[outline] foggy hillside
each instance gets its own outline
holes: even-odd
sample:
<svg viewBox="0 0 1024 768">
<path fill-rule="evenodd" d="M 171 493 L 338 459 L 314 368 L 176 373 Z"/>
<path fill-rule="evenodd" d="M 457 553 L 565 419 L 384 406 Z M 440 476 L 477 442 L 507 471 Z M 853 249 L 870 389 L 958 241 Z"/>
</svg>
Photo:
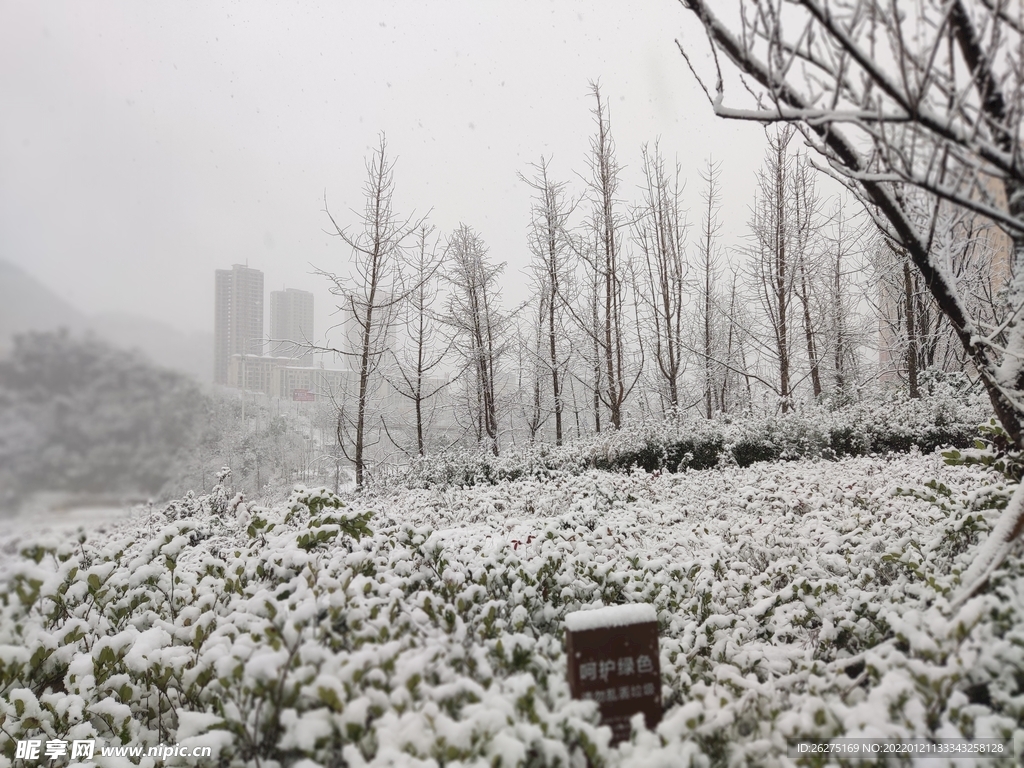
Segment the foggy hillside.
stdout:
<svg viewBox="0 0 1024 768">
<path fill-rule="evenodd" d="M 151 319 L 131 315 L 112 313 L 89 316 L 78 310 L 30 275 L 11 263 L 0 259 L 0 358 L 9 355 L 13 347 L 13 336 L 28 331 L 49 331 L 63 327 L 75 333 L 93 332 L 106 341 L 126 350 L 137 349 L 154 363 L 188 374 L 202 383 L 210 382 L 213 360 L 213 333 L 184 333 Z"/>
<path fill-rule="evenodd" d="M 12 338 L 17 334 L 32 330 L 53 330 L 63 326 L 73 330 L 83 330 L 89 322 L 85 315 L 56 296 L 43 285 L 14 265 L 0 259 L 0 356 L 7 356 L 12 348 Z"/>
</svg>

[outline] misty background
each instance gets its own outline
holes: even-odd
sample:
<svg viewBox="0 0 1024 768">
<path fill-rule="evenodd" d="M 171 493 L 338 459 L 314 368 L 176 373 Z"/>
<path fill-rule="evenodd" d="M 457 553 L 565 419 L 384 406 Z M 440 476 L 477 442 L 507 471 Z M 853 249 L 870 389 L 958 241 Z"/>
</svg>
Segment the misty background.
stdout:
<svg viewBox="0 0 1024 768">
<path fill-rule="evenodd" d="M 344 227 L 362 210 L 366 160 L 384 133 L 395 161 L 395 208 L 410 216 L 427 214 L 440 235 L 468 222 L 488 245 L 493 260 L 507 263 L 501 293 L 507 307 L 528 297 L 530 188 L 521 178 L 544 156 L 557 176 L 582 187 L 593 124 L 590 82 L 600 82 L 615 134 L 626 195 L 638 190 L 640 146 L 656 139 L 689 179 L 711 158 L 720 163 L 723 187 L 743 189 L 764 150 L 761 128 L 717 122 L 673 43 L 680 34 L 700 35 L 672 2 L 533 2 L 513 6 L 454 1 L 415 7 L 399 3 L 158 5 L 11 2 L 0 7 L 0 351 L 7 392 L 0 396 L 0 506 L 24 508 L 27 497 L 74 492 L 66 504 L 143 498 L 210 484 L 210 465 L 231 461 L 239 484 L 260 488 L 270 460 L 235 424 L 241 404 L 211 390 L 213 363 L 214 271 L 242 263 L 263 271 L 267 291 L 294 287 L 314 294 L 316 342 L 340 346 L 336 299 L 315 269 L 344 274 L 351 251 L 330 234 L 326 205 Z M 253 405 L 244 419 L 250 432 L 287 434 L 308 475 L 313 443 L 328 440 L 330 414 L 292 415 L 303 423 L 282 426 L 280 409 Z M 749 212 L 748 195 L 724 196 L 722 243 L 739 243 Z M 206 465 L 183 469 L 198 454 L 183 430 L 205 424 Z M 55 379 L 51 391 L 37 387 L 40 371 Z M 684 191 L 699 206 L 699 183 Z"/>
<path fill-rule="evenodd" d="M 0 125 L 0 260 L 16 267 L 120 343 L 153 337 L 151 348 L 201 348 L 213 325 L 213 271 L 239 262 L 264 271 L 268 291 L 288 286 L 314 292 L 317 332 L 328 329 L 333 302 L 310 266 L 341 271 L 350 254 L 328 235 L 324 198 L 337 215 L 361 209 L 365 162 L 382 130 L 397 161 L 395 205 L 400 211 L 426 213 L 442 233 L 469 222 L 490 245 L 497 260 L 507 261 L 507 302 L 524 299 L 530 189 L 516 177 L 544 155 L 560 179 L 582 174 L 592 126 L 588 81 L 599 80 L 609 104 L 627 191 L 639 183 L 639 147 L 660 137 L 667 157 L 678 155 L 689 178 L 712 156 L 721 163 L 724 189 L 745 188 L 765 149 L 761 127 L 717 122 L 674 45 L 675 37 L 701 35 L 673 2 L 540 2 L 507 5 L 449 2 L 418 6 L 395 3 L 214 4 L 188 8 L 112 2 L 95 5 L 6 3 L 0 9 L 0 91 L 5 113 Z M 751 203 L 745 194 L 723 200 L 728 239 L 737 242 Z M 0 326 L 0 341 L 23 326 L 6 311 Z M 185 337 L 158 344 L 154 321 Z M 189 368 L 209 378 L 211 367 L 197 355 Z M 686 192 L 699 204 L 699 184 L 690 184 Z M 150 325 L 128 332 L 137 319 Z M 3 282 L 14 293 L 8 267 Z"/>
</svg>

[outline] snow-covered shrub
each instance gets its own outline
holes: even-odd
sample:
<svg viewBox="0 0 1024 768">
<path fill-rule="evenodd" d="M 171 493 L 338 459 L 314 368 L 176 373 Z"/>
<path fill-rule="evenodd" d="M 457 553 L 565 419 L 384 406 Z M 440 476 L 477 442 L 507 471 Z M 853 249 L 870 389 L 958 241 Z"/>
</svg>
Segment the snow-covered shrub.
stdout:
<svg viewBox="0 0 1024 768">
<path fill-rule="evenodd" d="M 991 418 L 990 405 L 978 396 L 964 392 L 958 379 L 931 381 L 924 397 L 912 399 L 900 391 L 883 392 L 837 409 L 822 403 L 779 415 L 727 415 L 709 421 L 696 415 L 650 424 L 627 425 L 620 430 L 591 435 L 562 446 L 536 444 L 507 451 L 498 457 L 484 451 L 461 448 L 415 460 L 409 466 L 386 471 L 370 478 L 368 490 L 379 494 L 400 488 L 463 488 L 528 478 L 551 479 L 564 474 L 573 475 L 592 469 L 620 472 L 701 470 L 727 463 L 744 467 L 760 462 L 806 458 L 833 458 L 907 452 L 916 447 L 926 454 L 940 448 L 971 446 L 978 435 L 978 425 Z"/>
<path fill-rule="evenodd" d="M 648 428 L 615 441 L 612 448 L 603 454 L 593 454 L 588 464 L 592 468 L 604 470 L 626 472 L 638 468 L 648 472 L 661 471 L 677 472 L 687 469 L 701 470 L 717 466 L 724 446 L 724 438 L 720 430 L 697 422 L 692 422 L 682 429 L 676 428 L 674 422 L 667 422 L 661 429 Z"/>
<path fill-rule="evenodd" d="M 992 530 L 993 521 L 1000 511 L 1005 509 L 1024 476 L 1024 455 L 1013 447 L 1003 428 L 993 419 L 979 428 L 980 435 L 969 448 L 947 450 L 941 453 L 945 463 L 951 466 L 978 467 L 996 474 L 991 480 L 980 487 L 956 494 L 943 483 L 933 479 L 925 483 L 924 487 L 899 491 L 935 505 L 951 521 L 940 548 L 951 556 L 958 555 L 973 547 Z"/>
<path fill-rule="evenodd" d="M 727 443 L 734 459 L 741 467 L 755 462 L 801 458 L 830 458 L 907 452 L 915 447 L 927 454 L 939 448 L 970 446 L 978 434 L 978 425 L 990 418 L 990 406 L 977 396 L 965 393 L 956 379 L 938 380 L 931 381 L 929 393 L 920 398 L 911 398 L 901 391 L 883 391 L 861 401 L 838 408 L 812 406 L 776 416 L 754 417 L 732 420 L 725 430 Z"/>
<path fill-rule="evenodd" d="M 578 765 L 586 754 L 596 766 L 784 765 L 788 738 L 1024 735 L 1024 562 L 1013 556 L 994 576 L 994 589 L 949 617 L 947 599 L 970 552 L 951 544 L 966 524 L 921 496 L 923 479 L 935 477 L 943 498 L 968 501 L 994 474 L 983 466 L 943 466 L 935 455 L 858 457 L 836 463 L 799 461 L 675 474 L 584 472 L 462 488 L 415 490 L 344 504 L 325 489 L 300 489 L 275 510 L 239 504 L 233 514 L 199 513 L 163 526 L 144 516 L 115 532 L 82 541 L 28 541 L 0 578 L 0 767 L 11 765 L 17 738 L 96 738 L 105 743 L 214 745 L 224 765 L 287 765 L 309 760 L 324 765 Z M 652 603 L 659 619 L 664 719 L 652 732 L 639 724 L 631 740 L 612 750 L 593 703 L 569 698 L 562 630 L 564 615 L 582 607 L 631 602 Z"/>
<path fill-rule="evenodd" d="M 231 469 L 224 466 L 217 474 L 217 483 L 210 493 L 198 496 L 191 490 L 186 492 L 185 496 L 180 499 L 173 500 L 166 505 L 163 514 L 170 521 L 186 518 L 190 518 L 206 514 L 222 515 L 228 510 L 231 494 L 227 483 L 231 475 Z"/>
<path fill-rule="evenodd" d="M 978 466 L 988 467 L 1000 473 L 1009 484 L 1018 485 L 1024 477 L 1024 452 L 1014 448 L 1012 441 L 995 419 L 991 419 L 988 423 L 979 427 L 980 435 L 973 443 L 972 447 L 963 451 L 955 450 L 943 453 L 946 463 L 953 465 Z M 1005 499 L 999 509 L 1006 505 Z"/>
<path fill-rule="evenodd" d="M 835 412 L 834 424 L 850 426 L 867 436 L 868 451 L 878 453 L 905 452 L 915 445 L 924 453 L 930 453 L 937 448 L 951 446 L 960 448 L 970 446 L 978 434 L 977 425 L 988 422 L 991 417 L 991 406 L 980 394 L 969 392 L 960 377 L 948 376 L 944 378 L 933 376 L 927 382 L 925 394 L 919 398 L 910 398 L 903 390 L 885 391 Z"/>
<path fill-rule="evenodd" d="M 736 463 L 741 467 L 747 467 L 756 462 L 772 461 L 778 459 L 783 450 L 767 436 L 744 435 L 731 444 L 731 454 Z"/>
<path fill-rule="evenodd" d="M 386 467 L 373 471 L 366 480 L 366 490 L 377 491 L 398 487 L 413 488 L 455 488 L 494 484 L 526 477 L 549 478 L 560 472 L 582 470 L 584 466 L 572 467 L 573 461 L 563 450 L 541 445 L 535 445 L 521 450 L 496 456 L 485 450 L 455 448 L 440 454 L 418 457 L 405 467 L 395 468 Z"/>
</svg>

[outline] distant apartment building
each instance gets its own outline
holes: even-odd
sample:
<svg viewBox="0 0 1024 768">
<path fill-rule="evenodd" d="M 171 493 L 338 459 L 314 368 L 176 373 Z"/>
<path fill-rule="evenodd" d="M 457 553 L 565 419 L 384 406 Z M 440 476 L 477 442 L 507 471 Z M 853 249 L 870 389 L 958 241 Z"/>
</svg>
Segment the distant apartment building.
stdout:
<svg viewBox="0 0 1024 768">
<path fill-rule="evenodd" d="M 270 356 L 285 356 L 295 358 L 300 366 L 311 366 L 313 362 L 313 351 L 301 345 L 313 343 L 313 294 L 302 290 L 290 288 L 284 290 L 270 292 Z"/>
<path fill-rule="evenodd" d="M 348 369 L 331 369 L 301 365 L 298 359 L 281 356 L 253 356 L 233 355 L 229 363 L 227 382 L 229 386 L 252 392 L 259 392 L 272 397 L 301 401 L 334 400 L 341 403 L 354 388 L 356 381 L 355 373 Z"/>
<path fill-rule="evenodd" d="M 270 386 L 270 394 L 287 399 L 311 402 L 321 400 L 342 403 L 349 392 L 354 391 L 357 380 L 354 372 L 349 369 L 333 369 L 295 366 L 280 366 L 274 369 L 274 377 Z"/>
<path fill-rule="evenodd" d="M 285 368 L 298 366 L 298 359 L 279 356 L 253 356 L 233 355 L 229 363 L 227 385 L 232 387 L 279 397 L 284 395 L 279 386 L 280 372 Z"/>
<path fill-rule="evenodd" d="M 237 264 L 229 270 L 215 270 L 214 383 L 229 385 L 229 367 L 233 355 L 254 356 L 258 357 L 263 355 L 264 277 L 261 271 Z"/>
</svg>

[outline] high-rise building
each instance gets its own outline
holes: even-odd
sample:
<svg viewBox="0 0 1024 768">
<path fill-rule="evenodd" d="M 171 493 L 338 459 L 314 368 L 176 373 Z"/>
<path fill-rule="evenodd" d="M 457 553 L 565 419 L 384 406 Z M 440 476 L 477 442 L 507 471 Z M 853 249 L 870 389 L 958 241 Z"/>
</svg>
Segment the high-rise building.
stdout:
<svg viewBox="0 0 1024 768">
<path fill-rule="evenodd" d="M 230 384 L 228 374 L 230 359 L 234 354 L 261 356 L 263 352 L 264 278 L 262 271 L 236 264 L 229 270 L 216 270 L 215 287 L 215 309 L 214 382 L 220 384 Z"/>
<path fill-rule="evenodd" d="M 313 365 L 313 351 L 300 345 L 313 343 L 313 294 L 302 290 L 289 288 L 284 290 L 270 292 L 270 335 L 271 341 L 269 353 L 274 356 L 287 356 L 297 358 L 301 365 Z"/>
</svg>

